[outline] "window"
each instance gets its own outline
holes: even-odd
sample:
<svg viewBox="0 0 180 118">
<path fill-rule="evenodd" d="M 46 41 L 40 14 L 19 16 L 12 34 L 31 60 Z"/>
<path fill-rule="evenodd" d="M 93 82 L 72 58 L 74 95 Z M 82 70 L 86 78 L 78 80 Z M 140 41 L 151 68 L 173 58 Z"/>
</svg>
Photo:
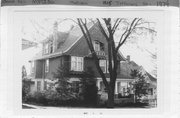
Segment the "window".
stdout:
<svg viewBox="0 0 180 118">
<path fill-rule="evenodd" d="M 122 82 L 117 82 L 117 93 L 118 93 L 122 92 L 120 91 L 121 89 L 121 85 L 120 87 L 121 83 Z"/>
<path fill-rule="evenodd" d="M 53 41 L 50 41 L 49 45 L 50 47 L 50 53 L 53 53 Z"/>
<path fill-rule="evenodd" d="M 130 94 L 130 87 L 129 82 L 122 82 L 118 85 L 120 85 L 119 89 L 121 90 L 117 90 L 121 93 L 121 96 L 126 97 L 124 96 L 129 96 Z"/>
<path fill-rule="evenodd" d="M 48 59 L 46 60 L 45 61 L 45 72 L 49 72 L 49 59 Z"/>
<path fill-rule="evenodd" d="M 76 71 L 83 71 L 83 57 L 78 57 L 72 56 L 71 59 L 71 70 Z"/>
<path fill-rule="evenodd" d="M 94 47 L 94 50 L 97 51 L 104 51 L 104 44 L 98 41 L 94 41 L 94 45 L 93 43 Z"/>
<path fill-rule="evenodd" d="M 31 63 L 31 73 L 34 73 L 34 69 L 36 69 L 34 67 L 35 65 L 33 60 Z"/>
<path fill-rule="evenodd" d="M 103 72 L 106 73 L 106 60 L 99 60 L 99 64 Z"/>
<path fill-rule="evenodd" d="M 37 91 L 39 92 L 41 89 L 41 81 L 37 81 Z"/>
<path fill-rule="evenodd" d="M 94 41 L 94 50 L 96 51 L 100 51 L 100 43 L 98 41 Z"/>
<path fill-rule="evenodd" d="M 48 49 L 49 47 L 47 42 L 44 46 L 44 54 L 46 54 L 50 51 Z"/>
<path fill-rule="evenodd" d="M 71 91 L 75 93 L 79 93 L 79 81 L 73 81 L 71 84 Z"/>
</svg>

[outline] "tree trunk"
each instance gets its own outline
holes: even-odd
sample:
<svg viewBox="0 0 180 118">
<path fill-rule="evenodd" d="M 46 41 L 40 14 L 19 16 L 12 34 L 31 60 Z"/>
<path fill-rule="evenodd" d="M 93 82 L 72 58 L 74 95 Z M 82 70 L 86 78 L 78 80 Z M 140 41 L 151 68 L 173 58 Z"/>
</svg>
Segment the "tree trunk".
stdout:
<svg viewBox="0 0 180 118">
<path fill-rule="evenodd" d="M 114 108 L 114 88 L 113 87 L 109 87 L 108 94 L 107 108 Z"/>
</svg>

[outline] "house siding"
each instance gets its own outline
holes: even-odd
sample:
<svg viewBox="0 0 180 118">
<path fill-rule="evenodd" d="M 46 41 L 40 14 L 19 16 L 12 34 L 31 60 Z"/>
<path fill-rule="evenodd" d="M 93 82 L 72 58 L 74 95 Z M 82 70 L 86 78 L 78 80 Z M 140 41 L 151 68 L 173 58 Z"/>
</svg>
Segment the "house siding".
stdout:
<svg viewBox="0 0 180 118">
<path fill-rule="evenodd" d="M 94 73 L 95 76 L 97 77 L 101 77 L 98 71 L 94 62 L 92 58 L 85 58 L 84 61 L 84 65 L 85 71 L 87 68 L 91 68 Z M 120 75 L 120 70 L 119 61 L 118 63 L 117 76 L 117 78 L 123 77 Z M 109 73 L 105 72 L 107 73 L 104 73 L 107 78 L 111 77 L 110 76 Z"/>
<path fill-rule="evenodd" d="M 39 78 L 43 78 L 43 70 L 42 72 L 43 68 L 43 61 L 41 60 L 37 60 L 36 63 L 36 69 L 35 73 L 36 71 L 36 76 L 34 77 Z"/>
<path fill-rule="evenodd" d="M 75 45 L 72 46 L 72 47 L 66 54 L 73 56 L 87 56 L 91 53 L 90 52 L 88 45 L 84 36 L 82 36 Z M 92 38 L 92 42 L 93 41 L 97 40 L 103 43 L 105 48 L 104 53 L 105 51 L 106 56 L 108 54 L 107 43 L 105 38 L 99 30 L 95 27 L 91 28 L 89 32 L 90 32 Z"/>
<path fill-rule="evenodd" d="M 67 67 L 69 70 L 69 56 L 61 56 L 59 57 L 53 58 L 49 58 L 49 68 L 48 72 L 45 72 L 45 60 L 40 60 L 44 63 L 41 63 L 41 65 L 39 64 L 40 67 L 42 67 L 41 70 L 39 68 L 39 71 L 42 71 L 37 73 L 37 74 L 41 74 L 42 72 L 42 77 L 41 75 L 36 76 L 36 77 L 40 76 L 38 77 L 49 79 L 53 79 L 54 77 L 54 73 L 56 73 L 58 68 L 61 66 Z"/>
<path fill-rule="evenodd" d="M 61 57 L 56 57 L 58 58 L 50 58 L 49 61 L 49 68 L 48 72 L 45 72 L 45 78 L 52 79 L 53 79 L 53 75 L 54 77 L 53 73 L 57 73 L 56 72 L 59 66 L 61 66 Z M 45 60 L 44 63 L 45 65 Z"/>
</svg>

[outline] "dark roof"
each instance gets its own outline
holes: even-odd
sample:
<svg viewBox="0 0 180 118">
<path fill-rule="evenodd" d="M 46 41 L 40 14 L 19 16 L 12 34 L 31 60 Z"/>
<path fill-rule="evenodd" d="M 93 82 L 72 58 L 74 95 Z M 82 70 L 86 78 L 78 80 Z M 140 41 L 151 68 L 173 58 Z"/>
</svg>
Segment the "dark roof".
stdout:
<svg viewBox="0 0 180 118">
<path fill-rule="evenodd" d="M 55 51 L 55 52 L 51 54 L 45 55 L 42 54 L 42 51 L 37 54 L 36 55 L 33 59 L 33 60 L 37 60 L 51 58 L 55 57 L 60 56 L 67 53 L 67 55 L 69 50 L 70 52 L 70 49 L 78 44 L 78 40 L 79 42 L 80 40 L 83 36 L 82 32 L 78 25 L 76 26 L 68 32 L 57 32 L 58 36 L 58 41 L 62 41 L 60 40 L 65 39 L 61 46 L 56 50 Z M 87 24 L 88 29 L 90 30 L 92 28 L 97 26 L 97 25 L 91 22 Z M 47 42 L 49 40 L 53 39 L 53 35 L 52 34 L 44 40 L 41 42 Z M 124 61 L 125 59 L 123 55 L 122 55 L 120 51 L 118 54 L 119 59 Z"/>
<path fill-rule="evenodd" d="M 147 72 L 146 73 L 147 75 L 152 82 L 157 82 L 157 79 Z"/>
<path fill-rule="evenodd" d="M 130 62 L 126 61 L 121 61 L 120 68 L 120 75 L 125 78 L 132 78 L 131 74 L 131 70 L 139 70 L 140 66 L 138 65 L 133 61 L 128 61 Z"/>
<path fill-rule="evenodd" d="M 69 49 L 81 39 L 83 35 L 80 28 L 78 27 L 80 26 L 75 26 L 72 30 L 66 33 L 64 32 L 65 33 L 61 32 L 58 32 L 58 40 L 61 40 L 62 38 L 66 38 L 62 45 L 57 49 L 54 53 L 46 55 L 42 55 L 42 52 L 40 52 L 32 59 L 34 60 L 43 59 L 50 58 L 54 57 L 59 56 L 66 53 Z M 48 38 L 41 42 L 45 42 L 52 39 L 53 37 L 51 34 Z M 93 23 L 88 23 L 87 26 L 90 31 L 90 27 L 91 29 L 93 25 L 94 27 Z"/>
</svg>

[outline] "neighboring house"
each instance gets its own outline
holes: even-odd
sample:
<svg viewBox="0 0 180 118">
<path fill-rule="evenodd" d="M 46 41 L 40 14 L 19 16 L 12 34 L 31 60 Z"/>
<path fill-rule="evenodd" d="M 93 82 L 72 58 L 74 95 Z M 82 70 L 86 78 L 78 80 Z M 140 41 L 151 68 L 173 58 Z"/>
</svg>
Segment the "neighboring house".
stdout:
<svg viewBox="0 0 180 118">
<path fill-rule="evenodd" d="M 146 80 L 149 84 L 148 95 L 143 98 L 144 100 L 148 100 L 148 101 L 150 104 L 157 105 L 157 79 L 150 74 L 146 71 L 145 70 L 145 69 L 141 66 L 139 70 L 139 72 L 140 72 L 144 75 Z"/>
<path fill-rule="evenodd" d="M 36 43 L 32 41 L 27 40 L 23 38 L 22 41 L 22 50 L 24 50 L 32 47 L 37 46 L 37 43 Z"/>
<path fill-rule="evenodd" d="M 78 93 L 80 77 L 77 77 L 84 71 L 88 68 L 92 69 L 97 80 L 97 85 L 99 92 L 97 93 L 101 94 L 105 89 L 102 79 L 96 68 L 91 54 L 85 39 L 79 27 L 74 27 L 68 32 L 58 32 L 58 23 L 54 23 L 54 30 L 53 34 L 43 41 L 42 42 L 42 51 L 38 54 L 30 61 L 31 65 L 31 77 L 35 79 L 32 80 L 36 83 L 31 88 L 32 93 L 36 91 L 42 91 L 50 88 L 55 90 L 55 86 L 51 86 L 53 82 L 58 81 L 53 76 L 59 66 L 66 67 L 70 72 L 70 81 L 74 90 Z M 118 67 L 117 74 L 118 72 L 117 79 L 115 89 L 115 99 L 123 98 L 125 101 L 125 98 L 129 99 L 132 103 L 134 97 L 129 95 L 133 95 L 132 86 L 131 84 L 134 79 L 130 75 L 130 70 L 131 69 L 127 70 L 128 67 L 133 69 L 133 64 L 139 66 L 131 61 L 129 55 L 127 59 L 123 57 L 121 53 L 118 54 Z M 108 62 L 107 53 L 108 55 L 107 43 L 104 36 L 102 34 L 94 24 L 89 23 L 88 28 L 92 37 L 92 40 L 95 51 L 98 56 L 100 66 L 108 79 L 109 79 L 109 73 L 107 68 L 108 66 Z M 123 62 L 128 64 L 122 64 Z"/>
</svg>

